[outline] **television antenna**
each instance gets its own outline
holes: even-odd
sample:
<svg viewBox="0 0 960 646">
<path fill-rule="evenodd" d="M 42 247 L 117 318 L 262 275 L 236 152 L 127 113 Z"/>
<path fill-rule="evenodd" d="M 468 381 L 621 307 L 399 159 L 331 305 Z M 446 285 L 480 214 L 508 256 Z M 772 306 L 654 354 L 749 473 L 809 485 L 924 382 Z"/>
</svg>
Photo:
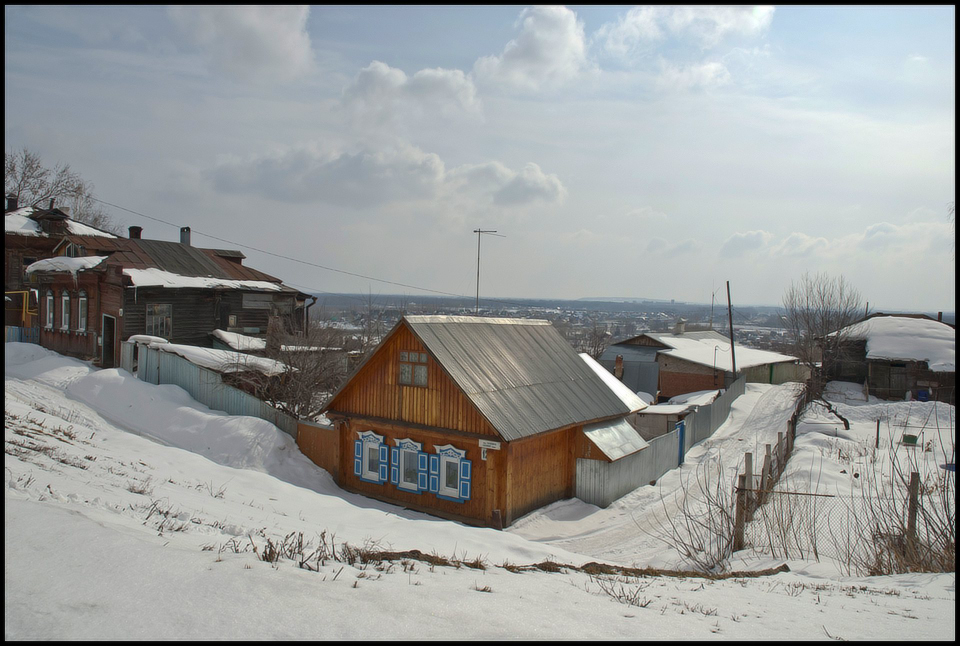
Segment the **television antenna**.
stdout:
<svg viewBox="0 0 960 646">
<path fill-rule="evenodd" d="M 475 311 L 475 315 L 479 315 L 479 300 L 480 270 L 481 240 L 482 234 L 493 235 L 499 237 L 507 237 L 503 235 L 498 234 L 496 230 L 483 230 L 481 227 L 473 231 L 478 237 L 477 273 L 476 309 Z"/>
</svg>

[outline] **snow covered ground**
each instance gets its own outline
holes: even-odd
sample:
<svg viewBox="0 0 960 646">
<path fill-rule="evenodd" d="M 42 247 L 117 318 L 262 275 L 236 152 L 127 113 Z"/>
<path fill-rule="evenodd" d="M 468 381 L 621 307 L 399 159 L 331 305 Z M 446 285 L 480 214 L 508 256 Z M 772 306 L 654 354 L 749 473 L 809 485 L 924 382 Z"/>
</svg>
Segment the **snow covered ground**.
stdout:
<svg viewBox="0 0 960 646">
<path fill-rule="evenodd" d="M 593 575 L 566 567 L 557 572 L 513 567 L 553 562 L 577 566 L 596 561 L 627 566 L 679 567 L 682 558 L 655 537 L 657 514 L 676 513 L 681 486 L 708 464 L 735 471 L 747 449 L 759 456 L 792 412 L 793 386 L 749 386 L 718 433 L 688 453 L 685 465 L 603 509 L 574 500 L 561 501 L 526 516 L 504 532 L 463 526 L 344 492 L 300 452 L 291 438 L 265 421 L 208 410 L 177 387 L 148 385 L 119 370 L 98 370 L 30 344 L 5 344 L 5 638 L 11 639 L 550 639 L 955 639 L 955 574 L 908 574 L 874 577 L 848 576 L 836 562 L 779 559 L 754 551 L 735 554 L 727 569 L 755 570 L 787 563 L 791 571 L 770 576 L 725 578 Z M 839 457 L 845 448 L 874 437 L 877 416 L 883 413 L 892 435 L 905 420 L 931 420 L 930 404 L 852 401 L 835 404 L 851 422 L 850 432 L 815 413 L 800 429 L 790 469 L 808 477 L 816 469 L 820 488 L 850 486 L 857 458 Z M 323 543 L 337 552 L 299 567 L 294 560 L 263 561 L 269 547 L 303 534 L 307 555 Z M 347 558 L 347 547 L 415 551 L 454 562 L 448 566 L 411 558 L 365 563 Z M 931 413 L 946 431 L 938 440 L 953 445 L 952 406 Z M 921 462 L 936 470 L 936 453 Z"/>
</svg>

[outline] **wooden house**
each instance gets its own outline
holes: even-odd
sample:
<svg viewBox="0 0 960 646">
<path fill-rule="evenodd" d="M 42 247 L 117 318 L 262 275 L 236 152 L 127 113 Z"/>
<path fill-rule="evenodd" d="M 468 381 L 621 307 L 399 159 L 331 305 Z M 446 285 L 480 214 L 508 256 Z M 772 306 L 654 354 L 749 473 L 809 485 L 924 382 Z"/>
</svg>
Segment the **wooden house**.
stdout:
<svg viewBox="0 0 960 646">
<path fill-rule="evenodd" d="M 40 303 L 40 345 L 68 355 L 94 359 L 103 367 L 114 367 L 118 363 L 120 341 L 134 335 L 156 336 L 176 344 L 211 346 L 210 334 L 216 329 L 227 329 L 265 335 L 271 317 L 279 317 L 294 332 L 302 330 L 307 295 L 282 284 L 279 279 L 242 264 L 243 254 L 232 250 L 204 249 L 191 246 L 188 227 L 181 232 L 181 242 L 142 239 L 140 227 L 130 227 L 131 238 L 67 234 L 61 235 L 51 257 L 35 262 L 28 269 L 32 286 L 38 290 Z"/>
<path fill-rule="evenodd" d="M 380 344 L 333 395 L 324 412 L 335 428 L 327 439 L 302 426 L 298 442 L 307 455 L 330 471 L 341 487 L 399 505 L 472 524 L 503 527 L 536 508 L 574 495 L 577 458 L 613 461 L 647 446 L 625 418 L 638 410 L 625 403 L 573 349 L 548 321 L 456 316 L 403 316 Z"/>
<path fill-rule="evenodd" d="M 874 313 L 864 320 L 839 331 L 843 339 L 838 356 L 825 363 L 833 367 L 827 378 L 864 384 L 868 394 L 884 399 L 928 399 L 955 403 L 955 328 L 951 325 L 924 315 Z"/>
</svg>

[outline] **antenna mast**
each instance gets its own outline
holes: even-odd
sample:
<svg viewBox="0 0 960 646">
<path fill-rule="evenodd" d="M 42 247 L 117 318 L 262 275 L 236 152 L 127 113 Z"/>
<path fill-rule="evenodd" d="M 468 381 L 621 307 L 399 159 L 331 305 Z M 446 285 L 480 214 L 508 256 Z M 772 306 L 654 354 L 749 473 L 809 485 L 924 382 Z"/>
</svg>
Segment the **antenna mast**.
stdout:
<svg viewBox="0 0 960 646">
<path fill-rule="evenodd" d="M 506 237 L 501 235 L 497 234 L 496 230 L 484 230 L 480 228 L 472 231 L 478 235 L 477 274 L 476 310 L 474 314 L 479 315 L 479 295 L 480 273 L 480 264 L 481 234 L 487 234 L 496 235 L 499 237 Z"/>
</svg>

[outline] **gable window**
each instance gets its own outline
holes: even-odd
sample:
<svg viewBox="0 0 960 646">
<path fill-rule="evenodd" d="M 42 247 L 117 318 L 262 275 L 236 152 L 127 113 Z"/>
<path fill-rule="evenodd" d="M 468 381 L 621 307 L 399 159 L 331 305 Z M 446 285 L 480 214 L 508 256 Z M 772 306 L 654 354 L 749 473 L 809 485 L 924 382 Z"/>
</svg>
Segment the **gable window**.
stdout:
<svg viewBox="0 0 960 646">
<path fill-rule="evenodd" d="M 66 245 L 63 256 L 64 255 L 68 257 L 81 257 L 85 255 L 85 251 L 83 247 L 74 243 L 70 243 Z"/>
<path fill-rule="evenodd" d="M 145 334 L 170 340 L 172 336 L 172 304 L 147 304 L 146 309 Z"/>
<path fill-rule="evenodd" d="M 64 290 L 61 294 L 61 330 L 65 331 L 69 330 L 70 316 L 70 297 L 68 291 Z"/>
<path fill-rule="evenodd" d="M 77 330 L 80 331 L 85 332 L 87 328 L 87 321 L 88 299 L 85 291 L 81 290 L 78 295 L 77 310 L 78 315 L 77 326 Z"/>
<path fill-rule="evenodd" d="M 434 447 L 437 453 L 429 456 L 429 491 L 436 493 L 438 497 L 456 502 L 463 502 L 470 499 L 471 489 L 472 464 L 470 460 L 465 459 L 466 451 L 457 449 L 450 445 Z"/>
<path fill-rule="evenodd" d="M 396 447 L 391 448 L 391 482 L 401 489 L 418 494 L 427 489 L 428 467 L 428 455 L 422 451 L 422 445 L 409 439 L 398 440 Z"/>
<path fill-rule="evenodd" d="M 354 461 L 354 472 L 361 480 L 377 484 L 382 484 L 388 480 L 388 448 L 384 441 L 383 436 L 375 434 L 371 431 L 358 432 L 359 439 L 355 440 Z"/>
<path fill-rule="evenodd" d="M 52 290 L 47 290 L 45 297 L 46 318 L 45 323 L 45 328 L 52 329 L 54 325 L 55 311 L 55 304 L 54 295 Z"/>
<path fill-rule="evenodd" d="M 421 352 L 401 351 L 399 361 L 399 383 L 403 385 L 410 385 L 426 387 L 428 382 L 427 357 L 427 353 Z"/>
</svg>

